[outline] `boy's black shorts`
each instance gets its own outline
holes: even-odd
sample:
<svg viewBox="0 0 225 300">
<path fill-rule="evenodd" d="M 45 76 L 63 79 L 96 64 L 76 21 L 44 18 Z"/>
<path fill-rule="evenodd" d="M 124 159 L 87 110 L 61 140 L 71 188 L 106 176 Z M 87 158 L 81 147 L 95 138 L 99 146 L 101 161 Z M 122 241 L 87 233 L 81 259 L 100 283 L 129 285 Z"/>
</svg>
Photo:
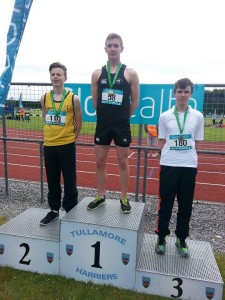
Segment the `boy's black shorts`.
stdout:
<svg viewBox="0 0 225 300">
<path fill-rule="evenodd" d="M 110 145 L 113 139 L 115 144 L 116 145 L 122 147 L 129 147 L 131 143 L 132 140 L 131 135 L 130 124 L 122 125 L 118 126 L 118 125 L 98 124 L 96 126 L 96 130 L 94 139 L 94 143 L 97 145 Z"/>
</svg>

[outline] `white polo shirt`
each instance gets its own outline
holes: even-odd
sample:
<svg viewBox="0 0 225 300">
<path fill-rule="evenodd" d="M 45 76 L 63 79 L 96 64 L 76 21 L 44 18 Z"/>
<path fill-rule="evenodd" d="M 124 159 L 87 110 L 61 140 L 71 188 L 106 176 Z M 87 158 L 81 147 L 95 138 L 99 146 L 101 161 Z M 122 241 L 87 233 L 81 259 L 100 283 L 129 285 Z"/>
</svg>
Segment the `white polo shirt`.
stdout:
<svg viewBox="0 0 225 300">
<path fill-rule="evenodd" d="M 181 135 L 180 133 L 176 118 L 174 111 L 175 106 L 160 115 L 159 122 L 159 130 L 158 139 L 166 139 L 166 142 L 162 150 L 161 154 L 160 165 L 170 166 L 187 167 L 197 167 L 197 153 L 195 147 L 195 141 L 200 141 L 204 139 L 204 121 L 202 113 L 194 109 L 189 105 L 183 131 Z M 180 121 L 181 127 L 183 127 L 184 113 L 178 112 L 178 116 Z"/>
</svg>

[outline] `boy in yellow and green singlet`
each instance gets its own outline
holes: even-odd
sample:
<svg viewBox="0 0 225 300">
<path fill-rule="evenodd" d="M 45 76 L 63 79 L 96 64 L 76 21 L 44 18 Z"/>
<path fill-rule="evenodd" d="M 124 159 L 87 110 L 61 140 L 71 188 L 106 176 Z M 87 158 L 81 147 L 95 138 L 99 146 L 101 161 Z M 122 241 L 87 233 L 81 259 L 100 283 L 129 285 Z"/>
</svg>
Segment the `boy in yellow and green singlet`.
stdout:
<svg viewBox="0 0 225 300">
<path fill-rule="evenodd" d="M 44 134 L 44 153 L 45 165 L 48 187 L 48 203 L 51 210 L 40 222 L 40 225 L 44 226 L 49 224 L 54 220 L 59 218 L 59 210 L 61 206 L 61 198 L 62 190 L 60 182 L 61 172 L 64 180 L 64 194 L 62 203 L 62 207 L 68 212 L 77 204 L 78 193 L 76 183 L 76 146 L 75 142 L 80 132 L 82 124 L 82 116 L 80 102 L 79 98 L 70 91 L 66 90 L 63 83 L 67 80 L 67 68 L 62 64 L 58 62 L 51 64 L 49 68 L 51 82 L 53 89 L 41 97 L 42 113 L 44 121 L 45 119 Z"/>
</svg>

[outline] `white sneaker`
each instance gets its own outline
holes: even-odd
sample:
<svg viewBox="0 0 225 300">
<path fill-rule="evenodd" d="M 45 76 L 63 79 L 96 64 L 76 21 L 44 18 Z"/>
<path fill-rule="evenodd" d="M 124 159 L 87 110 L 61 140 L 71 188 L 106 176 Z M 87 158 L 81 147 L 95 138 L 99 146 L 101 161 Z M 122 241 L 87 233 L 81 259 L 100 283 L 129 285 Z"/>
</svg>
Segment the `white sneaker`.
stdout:
<svg viewBox="0 0 225 300">
<path fill-rule="evenodd" d="M 153 157 L 155 157 L 159 155 L 157 153 L 153 153 L 152 156 Z"/>
</svg>

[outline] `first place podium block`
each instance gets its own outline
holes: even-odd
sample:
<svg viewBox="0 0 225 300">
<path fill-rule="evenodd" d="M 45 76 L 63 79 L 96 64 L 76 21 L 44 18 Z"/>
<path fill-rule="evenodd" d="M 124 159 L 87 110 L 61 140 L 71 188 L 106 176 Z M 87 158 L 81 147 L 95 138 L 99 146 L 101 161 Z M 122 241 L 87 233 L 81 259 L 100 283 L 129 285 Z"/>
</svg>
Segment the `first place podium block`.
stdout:
<svg viewBox="0 0 225 300">
<path fill-rule="evenodd" d="M 56 220 L 47 226 L 40 226 L 39 223 L 42 218 L 50 211 L 46 209 L 36 208 L 30 208 L 0 227 L 0 265 L 33 272 L 59 275 L 59 245 L 60 221 Z M 65 214 L 60 211 L 61 218 Z"/>
<path fill-rule="evenodd" d="M 95 199 L 92 197 L 86 197 L 74 208 L 61 219 L 60 248 L 60 256 L 61 260 L 60 267 L 60 274 L 66 277 L 73 278 L 79 281 L 92 282 L 98 284 L 107 284 L 132 290 L 135 288 L 136 267 L 141 247 L 144 231 L 144 203 L 131 202 L 132 209 L 130 214 L 123 214 L 120 210 L 120 201 L 106 199 L 106 204 L 93 211 L 86 210 L 89 202 Z"/>
</svg>

